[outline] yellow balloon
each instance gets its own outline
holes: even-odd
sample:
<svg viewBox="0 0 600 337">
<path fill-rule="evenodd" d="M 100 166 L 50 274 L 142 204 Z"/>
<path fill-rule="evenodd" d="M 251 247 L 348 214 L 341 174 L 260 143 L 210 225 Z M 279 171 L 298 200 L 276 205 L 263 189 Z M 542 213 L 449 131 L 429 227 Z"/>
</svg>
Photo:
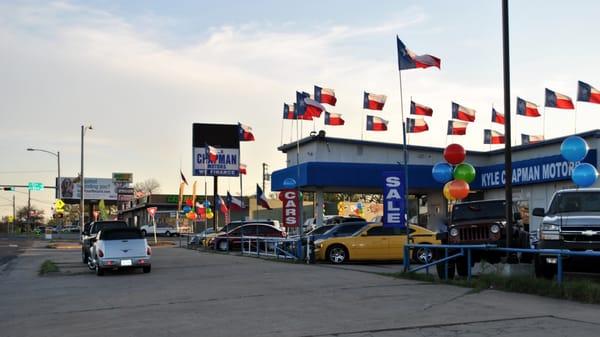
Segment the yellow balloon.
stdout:
<svg viewBox="0 0 600 337">
<path fill-rule="evenodd" d="M 449 183 L 446 183 L 443 189 L 443 194 L 446 199 L 450 201 L 452 201 L 456 200 L 450 193 L 450 186 L 451 182 L 447 182 Z"/>
<path fill-rule="evenodd" d="M 206 218 L 208 219 L 212 219 L 214 217 L 214 213 L 210 212 L 211 213 L 206 213 Z"/>
</svg>

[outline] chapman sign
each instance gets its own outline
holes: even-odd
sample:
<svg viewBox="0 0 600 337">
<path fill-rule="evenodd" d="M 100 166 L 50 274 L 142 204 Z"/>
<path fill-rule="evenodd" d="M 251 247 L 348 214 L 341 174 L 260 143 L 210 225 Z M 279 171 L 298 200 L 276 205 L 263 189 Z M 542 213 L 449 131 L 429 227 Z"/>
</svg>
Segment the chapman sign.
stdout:
<svg viewBox="0 0 600 337">
<path fill-rule="evenodd" d="M 300 219 L 299 194 L 300 193 L 296 190 L 287 189 L 280 192 L 279 197 L 283 204 L 282 210 L 283 214 L 282 218 L 283 223 L 282 226 L 287 228 L 298 227 Z"/>
<path fill-rule="evenodd" d="M 404 229 L 406 228 L 406 213 L 405 190 L 406 186 L 403 172 L 399 171 L 395 171 L 391 172 L 383 172 L 384 184 L 384 193 L 383 226 Z"/>
<path fill-rule="evenodd" d="M 239 126 L 236 124 L 207 124 L 195 123 L 193 126 L 193 176 L 239 176 L 240 155 L 239 136 Z M 215 162 L 211 162 L 208 155 L 207 146 L 211 146 L 215 148 L 217 152 L 217 158 Z"/>
</svg>

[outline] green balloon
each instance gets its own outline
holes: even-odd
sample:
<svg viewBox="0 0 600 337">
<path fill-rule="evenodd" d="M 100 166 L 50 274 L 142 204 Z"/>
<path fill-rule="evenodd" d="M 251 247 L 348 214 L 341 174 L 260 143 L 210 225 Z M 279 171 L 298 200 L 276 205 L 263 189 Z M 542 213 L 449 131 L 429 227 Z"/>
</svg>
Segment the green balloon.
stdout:
<svg viewBox="0 0 600 337">
<path fill-rule="evenodd" d="M 454 179 L 459 180 L 466 181 L 464 182 L 470 183 L 475 179 L 476 173 L 475 168 L 470 164 L 466 163 L 462 163 L 462 164 L 457 165 L 454 170 L 453 175 Z"/>
</svg>

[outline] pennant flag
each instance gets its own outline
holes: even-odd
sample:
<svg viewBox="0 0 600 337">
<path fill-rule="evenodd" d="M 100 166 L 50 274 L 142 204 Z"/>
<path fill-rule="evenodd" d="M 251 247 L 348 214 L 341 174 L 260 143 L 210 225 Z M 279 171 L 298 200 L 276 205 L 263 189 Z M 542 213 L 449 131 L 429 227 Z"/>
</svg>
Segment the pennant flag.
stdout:
<svg viewBox="0 0 600 337">
<path fill-rule="evenodd" d="M 325 111 L 325 107 L 317 101 L 310 98 L 305 98 L 304 100 L 306 104 L 306 110 L 305 114 L 312 115 L 310 116 L 318 118 L 320 117 L 322 112 Z"/>
<path fill-rule="evenodd" d="M 217 160 L 218 159 L 217 150 L 215 147 L 209 145 L 205 145 L 207 146 L 207 154 L 208 158 L 211 163 L 215 163 Z"/>
<path fill-rule="evenodd" d="M 537 117 L 541 116 L 538 110 L 538 106 L 532 102 L 526 101 L 523 99 L 519 97 L 517 97 L 517 115 L 520 115 L 530 117 Z"/>
<path fill-rule="evenodd" d="M 504 114 L 500 113 L 494 108 L 492 108 L 492 122 L 497 123 L 503 125 L 505 124 L 505 119 Z"/>
<path fill-rule="evenodd" d="M 415 119 L 411 118 L 406 118 L 407 127 L 406 133 L 418 133 L 423 132 L 429 130 L 428 126 L 425 120 L 422 118 Z"/>
<path fill-rule="evenodd" d="M 548 89 L 546 87 L 545 92 L 545 107 L 564 109 L 574 109 L 573 103 L 570 97 L 567 96 Z"/>
<path fill-rule="evenodd" d="M 257 203 L 264 208 L 268 209 L 270 210 L 271 208 L 268 203 L 266 196 L 265 196 L 263 191 L 257 183 L 257 194 L 256 199 L 257 197 Z"/>
<path fill-rule="evenodd" d="M 367 122 L 366 129 L 370 131 L 386 131 L 387 127 L 388 121 L 376 116 L 367 115 Z"/>
<path fill-rule="evenodd" d="M 476 111 L 473 109 L 467 108 L 454 102 L 452 102 L 452 118 L 469 122 L 471 122 L 475 121 L 475 117 Z"/>
<path fill-rule="evenodd" d="M 435 67 L 440 68 L 441 63 L 440 59 L 431 55 L 426 54 L 422 55 L 417 55 L 410 51 L 397 36 L 398 62 L 399 70 L 402 70 L 418 68 L 426 68 L 434 66 Z"/>
<path fill-rule="evenodd" d="M 186 178 L 183 173 L 181 169 L 180 171 L 181 179 L 185 184 L 185 185 L 189 185 Z"/>
<path fill-rule="evenodd" d="M 296 111 L 295 107 L 296 105 L 295 103 L 290 105 L 291 104 L 284 103 L 283 110 L 283 119 L 289 119 L 294 120 L 292 119 L 297 119 Z"/>
<path fill-rule="evenodd" d="M 240 141 L 253 141 L 255 140 L 254 136 L 252 132 L 252 128 L 249 126 L 239 123 L 238 122 L 239 128 L 239 137 Z"/>
<path fill-rule="evenodd" d="M 306 98 L 310 98 L 309 94 L 305 92 L 296 92 L 296 103 L 295 107 L 296 115 L 298 119 L 307 120 L 312 120 L 312 115 L 306 112 L 307 107 L 305 100 Z"/>
<path fill-rule="evenodd" d="M 229 208 L 233 211 L 238 211 L 242 210 L 246 208 L 242 200 L 239 199 L 232 196 L 228 190 L 227 194 L 226 201 Z"/>
<path fill-rule="evenodd" d="M 600 91 L 596 89 L 588 84 L 581 81 L 578 81 L 578 96 L 577 100 L 579 101 L 600 104 Z"/>
<path fill-rule="evenodd" d="M 486 129 L 484 131 L 484 144 L 504 144 L 505 140 L 505 138 L 503 134 L 494 130 Z"/>
<path fill-rule="evenodd" d="M 364 92 L 363 108 L 365 109 L 376 110 L 382 110 L 386 101 L 387 97 L 386 95 L 380 95 Z"/>
<path fill-rule="evenodd" d="M 413 101 L 411 101 L 411 105 L 410 114 L 416 115 L 431 116 L 432 116 L 433 110 L 433 109 L 424 105 L 422 105 Z"/>
<path fill-rule="evenodd" d="M 240 162 L 239 169 L 239 173 L 241 174 L 245 174 L 243 175 L 247 174 L 247 165 L 245 164 L 241 164 Z"/>
<path fill-rule="evenodd" d="M 336 105 L 337 99 L 335 96 L 335 93 L 333 89 L 326 88 L 322 88 L 318 86 L 314 85 L 314 98 L 317 102 L 327 104 L 334 106 Z"/>
<path fill-rule="evenodd" d="M 466 133 L 468 122 L 459 121 L 455 121 L 449 120 L 448 123 L 447 135 L 465 135 Z"/>
<path fill-rule="evenodd" d="M 344 119 L 341 116 L 341 114 L 335 113 L 331 113 L 326 111 L 325 113 L 324 124 L 327 125 L 336 125 L 334 126 L 340 125 L 344 125 L 345 123 Z"/>
<path fill-rule="evenodd" d="M 219 209 L 221 213 L 225 214 L 228 212 L 228 208 L 226 204 L 223 200 L 221 196 L 218 196 L 217 200 L 216 201 L 216 208 L 218 208 Z"/>
<path fill-rule="evenodd" d="M 523 145 L 536 143 L 540 142 L 544 140 L 544 136 L 542 135 L 533 135 L 521 134 L 521 138 L 522 142 Z"/>
</svg>

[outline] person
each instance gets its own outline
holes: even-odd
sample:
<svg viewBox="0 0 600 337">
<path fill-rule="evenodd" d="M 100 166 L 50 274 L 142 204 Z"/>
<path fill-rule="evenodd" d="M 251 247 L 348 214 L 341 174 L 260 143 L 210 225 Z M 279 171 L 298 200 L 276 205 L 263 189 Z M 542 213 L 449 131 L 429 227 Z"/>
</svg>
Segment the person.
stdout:
<svg viewBox="0 0 600 337">
<path fill-rule="evenodd" d="M 72 179 L 68 178 L 64 178 L 61 183 L 61 198 L 72 198 L 73 196 L 73 184 Z"/>
</svg>

